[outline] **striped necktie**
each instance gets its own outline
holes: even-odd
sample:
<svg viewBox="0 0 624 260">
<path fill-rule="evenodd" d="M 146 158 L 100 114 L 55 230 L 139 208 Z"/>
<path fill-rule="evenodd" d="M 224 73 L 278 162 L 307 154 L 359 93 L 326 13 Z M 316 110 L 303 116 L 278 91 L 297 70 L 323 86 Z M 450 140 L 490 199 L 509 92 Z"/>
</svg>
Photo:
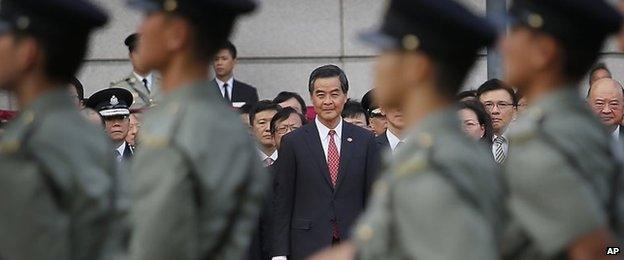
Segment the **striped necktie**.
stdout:
<svg viewBox="0 0 624 260">
<path fill-rule="evenodd" d="M 505 141 L 504 137 L 500 136 L 496 138 L 494 142 L 495 148 L 495 159 L 496 163 L 501 164 L 505 161 L 506 157 L 503 147 L 503 145 Z"/>
</svg>

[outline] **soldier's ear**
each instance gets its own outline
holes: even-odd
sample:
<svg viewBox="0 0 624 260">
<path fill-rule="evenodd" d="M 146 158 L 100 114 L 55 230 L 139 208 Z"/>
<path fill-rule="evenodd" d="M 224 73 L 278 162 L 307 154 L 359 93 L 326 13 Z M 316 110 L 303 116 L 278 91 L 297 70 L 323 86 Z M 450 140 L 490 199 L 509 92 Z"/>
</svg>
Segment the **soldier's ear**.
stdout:
<svg viewBox="0 0 624 260">
<path fill-rule="evenodd" d="M 30 37 L 24 37 L 17 40 L 16 45 L 16 59 L 13 64 L 21 71 L 31 70 L 32 69 L 39 66 L 43 66 L 43 62 L 45 57 L 43 57 L 43 53 L 37 42 L 34 38 Z"/>
<path fill-rule="evenodd" d="M 550 36 L 543 35 L 539 35 L 534 37 L 534 49 L 537 53 L 537 55 L 532 55 L 530 56 L 535 67 L 541 70 L 560 66 L 560 56 L 561 58 L 559 47 L 557 42 Z"/>
<path fill-rule="evenodd" d="M 414 86 L 422 85 L 423 82 L 430 82 L 433 78 L 433 72 L 434 72 L 431 60 L 427 56 L 422 53 L 418 52 L 411 52 L 404 54 L 401 68 L 403 77 L 407 85 Z"/>
<path fill-rule="evenodd" d="M 194 44 L 191 39 L 192 31 L 191 26 L 186 20 L 182 19 L 171 19 L 168 26 L 162 31 L 164 35 L 167 49 L 174 51 L 189 48 Z"/>
</svg>

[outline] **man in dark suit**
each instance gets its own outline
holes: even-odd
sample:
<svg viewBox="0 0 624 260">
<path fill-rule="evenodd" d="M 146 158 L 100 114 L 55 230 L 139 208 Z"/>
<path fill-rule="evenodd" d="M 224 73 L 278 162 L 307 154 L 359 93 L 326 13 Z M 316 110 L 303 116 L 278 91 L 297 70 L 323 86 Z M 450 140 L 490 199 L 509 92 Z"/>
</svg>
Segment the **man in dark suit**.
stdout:
<svg viewBox="0 0 624 260">
<path fill-rule="evenodd" d="M 318 114 L 316 120 L 283 137 L 280 145 L 274 192 L 273 259 L 302 259 L 318 250 L 338 243 L 349 238 L 352 226 L 359 215 L 365 208 L 372 183 L 375 179 L 379 166 L 379 151 L 372 132 L 343 121 L 341 114 L 343 107 L 347 100 L 348 82 L 345 73 L 335 65 L 326 65 L 313 70 L 309 80 L 309 93 L 315 109 Z"/>
<path fill-rule="evenodd" d="M 215 87 L 218 88 L 224 99 L 234 107 L 239 108 L 246 104 L 254 105 L 259 100 L 257 90 L 253 87 L 247 84 L 234 79 L 233 75 L 234 69 L 237 63 L 237 49 L 229 40 L 225 45 L 217 54 L 214 60 L 213 65 L 216 77 L 212 82 Z"/>
</svg>

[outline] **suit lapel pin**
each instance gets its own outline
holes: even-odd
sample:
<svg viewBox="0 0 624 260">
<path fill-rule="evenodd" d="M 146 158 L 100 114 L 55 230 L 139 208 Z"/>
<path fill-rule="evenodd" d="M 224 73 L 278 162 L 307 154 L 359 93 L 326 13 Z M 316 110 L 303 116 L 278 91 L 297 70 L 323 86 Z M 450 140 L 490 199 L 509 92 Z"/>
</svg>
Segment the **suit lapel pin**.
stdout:
<svg viewBox="0 0 624 260">
<path fill-rule="evenodd" d="M 353 139 L 349 137 L 350 138 L 347 138 L 348 143 L 349 142 L 352 142 L 353 140 Z"/>
</svg>

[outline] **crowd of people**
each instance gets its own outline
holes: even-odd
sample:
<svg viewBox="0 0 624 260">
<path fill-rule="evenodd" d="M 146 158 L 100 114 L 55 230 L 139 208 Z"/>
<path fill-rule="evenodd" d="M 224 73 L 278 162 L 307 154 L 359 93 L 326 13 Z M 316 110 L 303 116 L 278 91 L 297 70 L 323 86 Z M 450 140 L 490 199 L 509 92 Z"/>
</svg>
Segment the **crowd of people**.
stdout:
<svg viewBox="0 0 624 260">
<path fill-rule="evenodd" d="M 273 99 L 260 100 L 255 87 L 234 78 L 238 50 L 228 39 L 238 16 L 255 10 L 255 2 L 247 0 L 129 0 L 129 5 L 147 13 L 137 32 L 124 40 L 133 69 L 127 76 L 85 98 L 82 83 L 74 77 L 83 60 L 91 32 L 107 23 L 108 15 L 85 0 L 57 0 L 39 1 L 5 0 L 0 2 L 0 87 L 16 96 L 20 109 L 0 135 L 0 259 L 356 259 L 610 259 L 617 256 L 624 238 L 624 181 L 622 177 L 624 157 L 624 88 L 604 63 L 597 63 L 603 42 L 624 24 L 622 14 L 602 0 L 514 0 L 509 10 L 510 34 L 501 39 L 497 27 L 453 0 L 391 0 L 380 29 L 362 34 L 362 40 L 380 49 L 373 89 L 361 97 L 350 96 L 348 75 L 337 65 L 326 64 L 315 68 L 300 89 L 309 94 L 310 106 L 296 92 L 280 91 Z M 499 41 L 504 59 L 505 79 L 491 79 L 466 91 L 459 91 L 480 50 Z M 589 74 L 589 92 L 581 99 L 577 85 Z"/>
</svg>

